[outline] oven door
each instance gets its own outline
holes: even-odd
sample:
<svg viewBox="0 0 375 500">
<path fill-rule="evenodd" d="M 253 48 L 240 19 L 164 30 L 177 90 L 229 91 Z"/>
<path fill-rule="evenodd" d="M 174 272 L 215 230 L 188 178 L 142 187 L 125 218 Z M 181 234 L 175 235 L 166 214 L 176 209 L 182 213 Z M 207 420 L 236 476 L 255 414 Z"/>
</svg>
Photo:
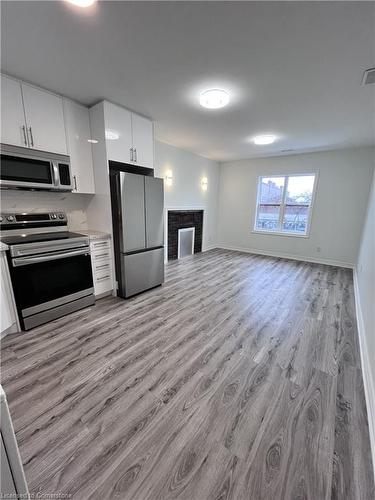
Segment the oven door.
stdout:
<svg viewBox="0 0 375 500">
<path fill-rule="evenodd" d="M 25 257 L 11 258 L 10 272 L 18 311 L 21 319 L 55 308 L 93 294 L 93 282 L 90 253 L 88 248 L 52 252 L 47 254 Z"/>
</svg>

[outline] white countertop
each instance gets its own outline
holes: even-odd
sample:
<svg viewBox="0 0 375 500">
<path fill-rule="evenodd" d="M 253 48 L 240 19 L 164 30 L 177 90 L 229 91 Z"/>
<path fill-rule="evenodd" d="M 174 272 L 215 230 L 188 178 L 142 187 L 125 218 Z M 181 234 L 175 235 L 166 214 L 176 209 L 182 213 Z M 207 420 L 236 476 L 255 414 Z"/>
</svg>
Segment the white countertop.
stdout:
<svg viewBox="0 0 375 500">
<path fill-rule="evenodd" d="M 88 236 L 90 240 L 101 239 L 105 238 L 110 239 L 111 237 L 110 233 L 103 232 L 94 230 L 89 230 L 91 229 L 85 230 L 80 229 L 76 232 L 78 232 L 81 234 Z"/>
</svg>

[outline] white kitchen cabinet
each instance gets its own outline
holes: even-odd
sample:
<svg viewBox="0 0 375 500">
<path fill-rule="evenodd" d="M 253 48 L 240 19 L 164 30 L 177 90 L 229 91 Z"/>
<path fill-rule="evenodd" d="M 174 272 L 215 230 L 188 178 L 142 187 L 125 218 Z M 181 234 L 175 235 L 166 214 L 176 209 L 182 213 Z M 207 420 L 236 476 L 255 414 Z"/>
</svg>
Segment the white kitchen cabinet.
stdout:
<svg viewBox="0 0 375 500">
<path fill-rule="evenodd" d="M 1 472 L 1 498 L 22 498 L 26 499 L 31 498 L 29 494 L 26 480 L 14 430 L 5 393 L 0 384 L 0 424 Z"/>
<path fill-rule="evenodd" d="M 110 240 L 107 236 L 102 238 L 90 239 L 90 250 L 93 275 L 94 289 L 94 293 L 97 298 L 105 295 L 111 294 L 113 289 L 113 269 L 112 256 L 110 244 Z"/>
<path fill-rule="evenodd" d="M 105 135 L 107 150 L 107 154 L 108 160 L 112 160 L 127 163 L 132 163 L 132 140 L 131 117 L 131 112 L 121 107 L 105 101 L 104 106 Z"/>
<path fill-rule="evenodd" d="M 73 192 L 94 194 L 95 190 L 93 166 L 92 145 L 88 140 L 91 140 L 91 136 L 89 116 L 89 109 L 69 99 L 64 99 L 64 111 L 66 127 L 68 152 L 70 156 L 71 171 L 73 178 Z"/>
<path fill-rule="evenodd" d="M 26 123 L 22 95 L 21 85 L 19 81 L 5 76 L 1 74 L 1 121 L 2 125 L 1 130 L 1 143 L 27 147 L 28 145 L 26 133 Z"/>
<path fill-rule="evenodd" d="M 108 102 L 104 100 L 104 111 L 105 133 L 108 160 L 112 160 L 135 165 L 152 168 L 154 167 L 154 145 L 153 122 L 146 118 L 131 112 L 126 109 Z"/>
<path fill-rule="evenodd" d="M 146 118 L 132 112 L 132 125 L 133 147 L 134 164 L 141 166 L 152 168 L 154 167 L 154 143 L 153 122 Z"/>
<path fill-rule="evenodd" d="M 61 97 L 18 80 L 1 75 L 1 115 L 2 121 L 1 142 L 7 144 L 62 154 L 67 154 L 66 135 L 63 108 L 63 102 Z"/>
<path fill-rule="evenodd" d="M 6 255 L 5 251 L 0 251 L 1 280 L 1 309 L 0 313 L 1 325 L 0 333 L 3 335 L 7 333 L 15 332 L 19 330 L 16 308 L 14 300 Z"/>
<path fill-rule="evenodd" d="M 28 133 L 29 147 L 36 149 L 63 154 L 67 154 L 67 149 L 65 128 L 63 106 L 63 102 L 61 97 L 33 86 L 22 83 L 22 91 L 25 111 L 27 131 Z"/>
</svg>

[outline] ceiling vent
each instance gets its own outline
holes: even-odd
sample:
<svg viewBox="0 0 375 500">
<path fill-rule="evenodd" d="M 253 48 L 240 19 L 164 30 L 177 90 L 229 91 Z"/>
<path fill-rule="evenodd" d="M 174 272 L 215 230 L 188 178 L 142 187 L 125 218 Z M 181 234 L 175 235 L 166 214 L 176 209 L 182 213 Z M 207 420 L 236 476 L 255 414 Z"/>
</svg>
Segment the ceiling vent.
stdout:
<svg viewBox="0 0 375 500">
<path fill-rule="evenodd" d="M 375 68 L 372 68 L 368 69 L 364 72 L 362 81 L 362 85 L 374 84 L 375 82 Z"/>
</svg>

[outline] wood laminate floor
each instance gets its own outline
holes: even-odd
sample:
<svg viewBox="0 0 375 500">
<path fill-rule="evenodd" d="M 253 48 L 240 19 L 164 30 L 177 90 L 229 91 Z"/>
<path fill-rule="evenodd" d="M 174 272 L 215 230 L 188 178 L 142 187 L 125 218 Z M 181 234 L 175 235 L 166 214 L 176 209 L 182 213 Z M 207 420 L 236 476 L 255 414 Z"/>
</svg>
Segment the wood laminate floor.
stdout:
<svg viewBox="0 0 375 500">
<path fill-rule="evenodd" d="M 354 303 L 352 272 L 346 269 L 220 250 L 214 250 L 167 264 L 165 285 L 127 301 L 113 298 L 102 299 L 94 306 L 28 332 L 8 336 L 2 343 L 2 382 L 7 395 L 28 483 L 32 492 L 70 494 L 73 499 L 165 500 L 170 499 L 202 500 L 211 499 L 291 500 L 306 499 L 370 500 L 375 499 L 366 410 L 360 362 Z"/>
</svg>

